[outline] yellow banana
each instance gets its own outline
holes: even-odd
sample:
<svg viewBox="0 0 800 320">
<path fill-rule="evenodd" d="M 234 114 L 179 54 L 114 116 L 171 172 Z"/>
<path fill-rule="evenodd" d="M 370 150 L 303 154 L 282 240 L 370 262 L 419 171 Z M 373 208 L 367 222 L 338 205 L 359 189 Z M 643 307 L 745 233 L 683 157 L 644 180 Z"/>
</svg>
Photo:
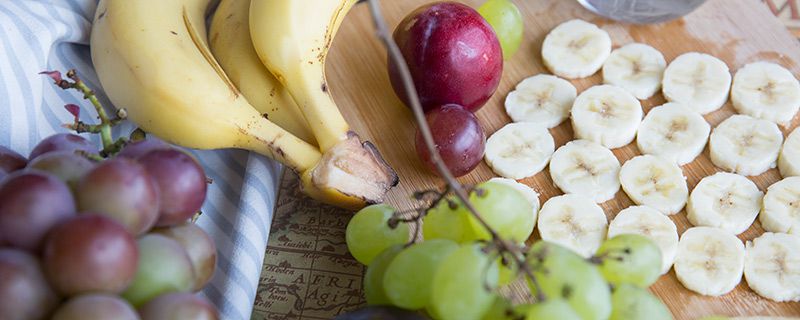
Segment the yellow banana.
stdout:
<svg viewBox="0 0 800 320">
<path fill-rule="evenodd" d="M 216 10 L 210 26 L 209 39 L 211 51 L 229 78 L 251 104 L 256 109 L 271 121 L 303 140 L 312 144 L 316 144 L 316 140 L 313 135 L 304 116 L 288 92 L 280 83 L 261 63 L 252 44 L 249 28 L 249 14 L 250 0 L 222 0 Z"/>
<path fill-rule="evenodd" d="M 329 47 L 343 19 L 356 0 L 260 0 L 251 2 L 250 13 L 250 29 L 253 44 L 262 62 L 289 91 L 305 115 L 323 153 L 348 138 L 349 126 L 342 116 L 332 98 L 325 76 L 325 62 Z"/>
<path fill-rule="evenodd" d="M 388 189 L 396 183 L 397 177 L 381 158 L 365 150 L 357 139 L 343 144 L 344 148 L 321 153 L 317 147 L 302 140 L 261 116 L 230 81 L 209 50 L 206 38 L 205 17 L 210 5 L 211 0 L 101 0 L 96 13 L 90 42 L 92 58 L 103 88 L 116 107 L 126 109 L 129 118 L 145 130 L 173 143 L 192 148 L 206 149 L 227 148 L 243 148 L 269 156 L 283 163 L 301 175 L 304 189 L 309 195 L 323 201 L 344 207 L 355 208 L 370 202 L 380 202 Z"/>
</svg>

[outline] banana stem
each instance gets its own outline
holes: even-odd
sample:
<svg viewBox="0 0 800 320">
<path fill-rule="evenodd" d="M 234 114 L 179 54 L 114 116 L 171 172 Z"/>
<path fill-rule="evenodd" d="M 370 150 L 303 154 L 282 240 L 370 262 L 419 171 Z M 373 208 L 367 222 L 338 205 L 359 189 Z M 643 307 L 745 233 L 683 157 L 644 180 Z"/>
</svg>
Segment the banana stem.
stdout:
<svg viewBox="0 0 800 320">
<path fill-rule="evenodd" d="M 411 106 L 414 116 L 426 146 L 438 171 L 455 194 L 461 201 L 475 219 L 488 231 L 499 250 L 509 252 L 520 268 L 530 280 L 536 291 L 535 295 L 538 301 L 543 301 L 545 297 L 537 280 L 526 261 L 519 247 L 500 237 L 496 230 L 491 227 L 470 202 L 464 188 L 454 177 L 443 161 L 437 149 L 420 103 L 418 95 L 406 62 L 397 44 L 390 35 L 388 28 L 380 10 L 378 0 L 366 0 L 368 4 L 378 36 L 386 47 L 390 57 L 398 68 L 404 88 Z"/>
</svg>

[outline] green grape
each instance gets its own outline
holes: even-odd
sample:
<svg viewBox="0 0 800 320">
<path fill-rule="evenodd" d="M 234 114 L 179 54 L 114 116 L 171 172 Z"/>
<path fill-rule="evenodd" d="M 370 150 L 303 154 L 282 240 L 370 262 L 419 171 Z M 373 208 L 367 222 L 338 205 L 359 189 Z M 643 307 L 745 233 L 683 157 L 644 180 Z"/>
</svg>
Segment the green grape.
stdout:
<svg viewBox="0 0 800 320">
<path fill-rule="evenodd" d="M 513 307 L 510 301 L 504 297 L 497 295 L 499 296 L 495 296 L 494 300 L 491 306 L 482 316 L 481 320 L 512 320 L 513 318 L 509 313 Z"/>
<path fill-rule="evenodd" d="M 553 299 L 547 299 L 544 301 L 531 305 L 526 314 L 525 320 L 538 320 L 547 319 L 570 320 L 581 320 L 581 318 L 570 305 L 566 300 L 558 298 Z"/>
<path fill-rule="evenodd" d="M 615 285 L 623 283 L 628 283 L 645 288 L 654 283 L 660 277 L 662 259 L 659 247 L 651 240 L 644 236 L 636 234 L 621 234 L 604 241 L 595 255 L 595 259 L 599 259 L 599 268 L 605 279 L 610 283 Z"/>
<path fill-rule="evenodd" d="M 500 43 L 503 53 L 504 59 L 509 59 L 518 49 L 522 39 L 523 33 L 523 23 L 522 16 L 517 6 L 509 0 L 488 0 L 478 8 L 478 12 L 484 17 L 494 30 Z"/>
<path fill-rule="evenodd" d="M 367 304 L 372 305 L 388 305 L 390 302 L 385 292 L 383 281 L 386 269 L 392 261 L 403 249 L 403 245 L 397 245 L 388 247 L 372 259 L 372 263 L 368 267 L 364 276 L 363 283 Z"/>
<path fill-rule="evenodd" d="M 423 235 L 425 239 L 448 239 L 460 243 L 466 242 L 468 238 L 473 238 L 470 234 L 472 231 L 467 219 L 468 212 L 462 209 L 459 201 L 453 197 L 448 197 L 447 199 L 440 202 L 434 207 L 429 210 L 423 220 Z M 452 202 L 455 208 L 450 208 Z"/>
<path fill-rule="evenodd" d="M 475 191 L 471 193 L 470 200 L 485 221 L 505 239 L 520 242 L 526 241 L 533 231 L 535 222 L 531 205 L 519 191 L 510 186 L 497 182 L 489 181 L 477 185 Z M 477 219 L 470 215 L 468 219 L 473 229 L 476 239 L 488 240 L 492 237 L 487 230 L 483 227 Z M 467 211 L 466 207 L 461 210 Z"/>
<path fill-rule="evenodd" d="M 613 293 L 611 302 L 612 310 L 609 320 L 668 320 L 672 319 L 672 315 L 662 301 L 645 289 L 629 284 L 622 284 L 617 286 Z"/>
<path fill-rule="evenodd" d="M 383 286 L 386 294 L 391 304 L 402 308 L 414 310 L 424 308 L 430 299 L 431 281 L 442 260 L 459 247 L 456 242 L 445 239 L 432 239 L 411 246 L 397 254 L 386 269 L 383 278 Z"/>
<path fill-rule="evenodd" d="M 549 299 L 564 298 L 574 310 L 585 320 L 607 319 L 611 311 L 611 294 L 608 283 L 604 279 L 597 267 L 591 264 L 570 250 L 557 244 L 544 241 L 539 241 L 531 247 L 528 253 L 528 261 L 545 297 Z M 532 292 L 536 293 L 535 287 L 530 283 Z"/>
<path fill-rule="evenodd" d="M 346 242 L 348 249 L 355 259 L 368 266 L 375 256 L 390 246 L 397 244 L 403 244 L 407 242 L 409 238 L 409 226 L 405 223 L 400 223 L 394 228 L 390 228 L 388 224 L 389 219 L 393 216 L 395 209 L 388 205 L 382 204 L 378 204 L 369 206 L 357 212 L 352 218 L 348 224 L 346 230 Z"/>
<path fill-rule="evenodd" d="M 498 281 L 498 272 L 495 263 L 482 249 L 477 242 L 463 245 L 446 257 L 441 263 L 432 281 L 432 293 L 430 302 L 434 313 L 440 320 L 479 320 L 483 314 L 490 309 L 495 297 L 493 292 L 487 289 L 493 289 L 497 287 Z"/>
<path fill-rule="evenodd" d="M 502 264 L 501 258 L 498 258 L 497 262 L 496 262 L 498 266 L 499 278 L 498 282 L 500 286 L 504 286 L 509 284 L 517 279 L 519 268 L 517 264 L 509 262 L 506 266 Z"/>
</svg>

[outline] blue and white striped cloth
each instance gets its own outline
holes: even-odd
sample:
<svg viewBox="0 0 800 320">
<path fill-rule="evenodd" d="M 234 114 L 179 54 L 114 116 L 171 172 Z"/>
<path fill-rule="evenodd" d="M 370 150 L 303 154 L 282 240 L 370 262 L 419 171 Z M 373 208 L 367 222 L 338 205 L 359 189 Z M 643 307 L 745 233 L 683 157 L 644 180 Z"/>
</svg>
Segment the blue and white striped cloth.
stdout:
<svg viewBox="0 0 800 320">
<path fill-rule="evenodd" d="M 105 106 L 110 109 L 111 104 L 103 94 L 91 62 L 88 44 L 92 18 L 96 7 L 96 0 L 0 0 L 0 145 L 8 146 L 23 154 L 27 154 L 39 140 L 57 132 L 65 132 L 60 124 L 72 122 L 72 117 L 62 106 L 68 102 L 82 105 L 81 121 L 95 122 L 95 111 L 75 92 L 61 90 L 54 86 L 49 78 L 39 75 L 39 71 L 76 69 L 84 81 L 94 89 Z M 213 183 L 208 190 L 208 197 L 198 224 L 214 238 L 218 251 L 217 269 L 211 283 L 201 292 L 218 306 L 223 319 L 249 319 L 259 281 L 281 170 L 281 165 L 257 155 L 237 150 L 195 152 Z M 115 137 L 133 130 L 133 124 L 125 123 L 114 130 Z M 99 138 L 86 136 L 99 145 Z"/>
</svg>

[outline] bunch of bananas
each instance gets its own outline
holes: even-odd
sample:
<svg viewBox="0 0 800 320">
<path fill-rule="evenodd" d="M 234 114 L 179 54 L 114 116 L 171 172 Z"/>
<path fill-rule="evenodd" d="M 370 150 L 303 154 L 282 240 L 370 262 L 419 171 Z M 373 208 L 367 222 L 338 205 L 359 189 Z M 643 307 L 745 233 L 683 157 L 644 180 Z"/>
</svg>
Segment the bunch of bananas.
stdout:
<svg viewBox="0 0 800 320">
<path fill-rule="evenodd" d="M 105 92 L 116 107 L 126 109 L 129 118 L 146 131 L 175 144 L 199 149 L 240 148 L 263 154 L 281 162 L 299 174 L 305 192 L 313 198 L 345 208 L 357 208 L 369 203 L 381 202 L 386 192 L 398 182 L 397 175 L 371 143 L 362 141 L 349 127 L 333 100 L 327 85 L 324 66 L 330 44 L 343 19 L 356 0 L 223 0 L 216 9 L 207 38 L 205 19 L 216 3 L 212 0 L 101 0 L 98 6 L 90 41 L 92 59 Z"/>
</svg>

